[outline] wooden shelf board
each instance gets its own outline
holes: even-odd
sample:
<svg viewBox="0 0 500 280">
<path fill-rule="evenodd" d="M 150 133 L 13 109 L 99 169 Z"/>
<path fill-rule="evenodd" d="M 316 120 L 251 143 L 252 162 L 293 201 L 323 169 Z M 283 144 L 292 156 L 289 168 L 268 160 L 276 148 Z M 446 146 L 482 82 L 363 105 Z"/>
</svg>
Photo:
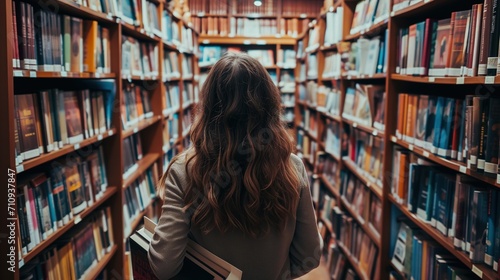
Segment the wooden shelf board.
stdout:
<svg viewBox="0 0 500 280">
<path fill-rule="evenodd" d="M 382 33 L 380 32 L 388 27 L 388 19 L 387 19 L 373 25 L 367 29 L 356 33 L 354 34 L 350 34 L 345 36 L 344 41 L 350 41 L 355 40 L 363 36 L 372 36 Z"/>
<path fill-rule="evenodd" d="M 135 26 L 120 20 L 121 21 L 119 21 L 122 26 L 122 31 L 124 34 L 135 38 L 152 42 L 158 42 L 162 40 L 162 39 L 155 35 L 151 33 L 148 33 L 147 31 L 140 27 Z"/>
<path fill-rule="evenodd" d="M 235 14 L 231 15 L 234 17 L 241 18 L 260 19 L 258 18 L 266 19 L 273 18 L 277 18 L 277 15 L 275 14 L 270 14 L 252 13 L 249 13 L 245 14 Z"/>
<path fill-rule="evenodd" d="M 264 36 L 251 38 L 242 36 L 236 36 L 232 37 L 226 36 L 208 35 L 200 36 L 198 40 L 200 44 L 223 44 L 246 45 L 274 45 L 278 44 L 285 45 L 295 45 L 296 38 L 289 36 Z"/>
<path fill-rule="evenodd" d="M 179 51 L 179 50 L 178 46 L 171 42 L 164 40 L 162 40 L 163 46 L 166 49 L 170 51 L 180 52 Z"/>
<path fill-rule="evenodd" d="M 95 11 L 89 8 L 82 5 L 76 3 L 70 0 L 54 0 L 51 2 L 51 6 L 46 6 L 51 8 L 54 3 L 58 10 L 64 14 L 68 14 L 69 15 L 74 16 L 85 19 L 89 19 L 97 21 L 100 23 L 115 23 L 115 17 L 111 15 L 105 14 L 101 12 Z"/>
<path fill-rule="evenodd" d="M 342 159 L 345 166 L 365 185 L 375 194 L 376 194 L 379 199 L 382 199 L 382 186 L 378 185 L 377 183 L 372 181 L 373 180 L 369 178 L 364 175 L 361 170 L 349 157 L 345 156 Z"/>
<path fill-rule="evenodd" d="M 358 122 L 354 121 L 344 118 L 342 118 L 342 121 L 345 123 L 349 124 L 353 128 L 361 130 L 370 134 L 377 137 L 384 138 L 384 131 L 381 131 L 372 127 L 357 123 Z"/>
<path fill-rule="evenodd" d="M 392 269 L 393 270 L 397 273 L 402 280 L 407 280 L 407 277 L 403 274 L 405 273 L 403 273 L 397 269 L 395 265 L 390 261 L 388 262 L 390 266 Z"/>
<path fill-rule="evenodd" d="M 53 71 L 37 71 L 31 70 L 13 69 L 13 77 L 18 78 L 70 78 L 93 79 L 108 79 L 116 77 L 115 73 L 101 73 L 79 72 L 69 72 L 61 71 L 57 72 Z"/>
<path fill-rule="evenodd" d="M 345 80 L 373 80 L 382 79 L 386 79 L 387 77 L 386 73 L 376 73 L 372 75 L 342 75 L 342 79 Z"/>
<path fill-rule="evenodd" d="M 123 191 L 129 186 L 152 165 L 157 161 L 160 155 L 161 154 L 155 153 L 151 153 L 146 155 L 140 160 L 136 163 L 138 167 L 134 172 L 125 178 L 123 180 L 123 184 L 122 191 Z"/>
<path fill-rule="evenodd" d="M 319 214 L 319 219 L 323 224 L 328 231 L 329 233 L 333 235 L 334 234 L 333 232 L 333 228 L 331 223 L 332 222 L 325 219 L 320 215 Z"/>
<path fill-rule="evenodd" d="M 353 209 L 351 204 L 343 197 L 342 196 L 340 200 L 343 206 L 356 221 L 360 226 L 363 230 L 369 237 L 376 246 L 380 249 L 381 247 L 381 240 L 379 236 L 374 232 L 372 228 L 368 226 L 368 221 L 364 219 L 362 219 L 358 213 Z"/>
<path fill-rule="evenodd" d="M 69 144 L 64 146 L 58 150 L 48 153 L 41 154 L 40 156 L 23 162 L 19 165 L 16 168 L 18 174 L 22 172 L 30 169 L 53 160 L 62 156 L 70 153 L 78 149 L 94 144 L 111 136 L 116 133 L 116 129 L 113 128 L 102 134 L 86 139 L 79 143 L 70 145 Z"/>
<path fill-rule="evenodd" d="M 132 231 L 130 232 L 125 234 L 124 237 L 124 242 L 126 241 L 128 237 L 130 237 L 135 230 L 141 222 L 142 222 L 145 215 L 151 206 L 158 198 L 159 197 L 156 197 L 152 199 L 151 200 L 147 206 L 135 217 L 131 224 L 130 230 Z"/>
<path fill-rule="evenodd" d="M 340 242 L 337 243 L 338 246 L 343 252 L 346 258 L 353 268 L 360 279 L 365 280 L 369 280 L 369 279 L 364 272 L 360 269 L 359 264 L 354 258 L 351 254 L 349 250 Z"/>
<path fill-rule="evenodd" d="M 281 17 L 283 18 L 287 18 L 287 19 L 291 18 L 308 19 L 313 19 L 317 18 L 317 14 L 313 15 L 309 15 L 305 13 L 301 13 L 303 14 L 282 14 Z"/>
<path fill-rule="evenodd" d="M 329 46 L 326 46 L 324 45 L 320 47 L 320 51 L 327 52 L 334 51 L 338 50 L 337 45 L 338 44 L 333 44 Z"/>
<path fill-rule="evenodd" d="M 452 85 L 469 84 L 473 85 L 476 84 L 500 84 L 500 76 L 494 76 L 487 77 L 483 76 L 469 77 L 438 77 L 418 76 L 414 76 L 395 74 L 391 74 L 391 79 L 394 80 L 410 82 L 418 83 L 439 84 L 447 84 Z"/>
<path fill-rule="evenodd" d="M 338 199 L 340 197 L 339 190 L 332 185 L 323 174 L 320 174 L 319 176 L 321 180 L 328 190 L 331 193 Z"/>
<path fill-rule="evenodd" d="M 196 12 L 198 13 L 193 13 L 192 16 L 197 17 L 228 17 L 228 16 L 227 12 L 226 14 L 216 14 L 201 12 Z"/>
<path fill-rule="evenodd" d="M 151 126 L 161 120 L 163 116 L 162 115 L 158 115 L 147 119 L 140 120 L 137 124 L 127 128 L 128 129 L 123 130 L 122 135 L 122 139 L 123 139 L 130 136 Z"/>
<path fill-rule="evenodd" d="M 451 238 L 443 236 L 439 231 L 423 221 L 414 214 L 409 211 L 406 207 L 398 203 L 395 198 L 391 195 L 387 196 L 391 202 L 407 217 L 415 224 L 424 231 L 435 240 L 448 251 L 452 254 L 466 266 L 474 272 L 474 266 L 482 272 L 482 279 L 492 280 L 494 279 L 498 279 L 497 273 L 493 269 L 489 267 L 484 264 L 474 264 L 470 261 L 469 256 L 462 251 L 457 250 L 454 246 Z"/>
<path fill-rule="evenodd" d="M 73 217 L 67 224 L 59 228 L 51 235 L 47 239 L 43 241 L 32 249 L 32 250 L 22 257 L 25 264 L 31 260 L 51 245 L 60 237 L 67 232 L 74 226 L 91 214 L 96 209 L 106 201 L 113 195 L 117 192 L 118 188 L 114 186 L 108 186 L 102 197 L 98 200 L 92 205 Z"/>
<path fill-rule="evenodd" d="M 320 115 L 337 122 L 342 122 L 342 118 L 340 116 L 331 114 L 323 111 L 321 110 L 317 110 L 320 114 Z"/>
<path fill-rule="evenodd" d="M 135 81 L 159 81 L 159 77 L 158 75 L 154 76 L 140 75 L 128 75 L 124 74 L 123 76 L 122 74 L 122 80 Z"/>
<path fill-rule="evenodd" d="M 85 276 L 87 276 L 83 279 L 96 279 L 113 257 L 116 252 L 117 252 L 118 246 L 115 244 L 108 253 L 103 256 L 96 266 L 91 269 Z"/>
<path fill-rule="evenodd" d="M 437 8 L 442 5 L 454 4 L 453 0 L 421 0 L 421 1 L 410 5 L 404 8 L 397 11 L 391 11 L 390 15 L 392 18 L 396 18 L 409 17 L 417 15 L 424 15 L 428 12 Z"/>
<path fill-rule="evenodd" d="M 418 155 L 434 162 L 440 165 L 453 170 L 456 172 L 462 173 L 470 176 L 480 181 L 487 183 L 496 187 L 500 189 L 500 184 L 498 184 L 496 178 L 488 177 L 480 173 L 474 172 L 467 168 L 466 164 L 455 160 L 446 159 L 439 156 L 435 155 L 424 149 L 413 145 L 401 140 L 394 136 L 391 136 L 391 142 L 396 144 L 409 150 Z"/>
</svg>

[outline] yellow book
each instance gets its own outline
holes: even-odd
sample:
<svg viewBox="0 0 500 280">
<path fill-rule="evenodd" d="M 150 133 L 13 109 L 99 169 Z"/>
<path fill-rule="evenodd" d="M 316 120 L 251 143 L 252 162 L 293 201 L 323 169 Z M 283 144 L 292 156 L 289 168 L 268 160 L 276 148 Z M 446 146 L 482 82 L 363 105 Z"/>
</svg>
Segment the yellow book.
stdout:
<svg viewBox="0 0 500 280">
<path fill-rule="evenodd" d="M 96 72 L 97 67 L 96 63 L 97 59 L 96 55 L 97 45 L 97 33 L 98 25 L 96 21 L 89 21 L 85 20 L 83 24 L 84 54 L 83 72 Z"/>
</svg>

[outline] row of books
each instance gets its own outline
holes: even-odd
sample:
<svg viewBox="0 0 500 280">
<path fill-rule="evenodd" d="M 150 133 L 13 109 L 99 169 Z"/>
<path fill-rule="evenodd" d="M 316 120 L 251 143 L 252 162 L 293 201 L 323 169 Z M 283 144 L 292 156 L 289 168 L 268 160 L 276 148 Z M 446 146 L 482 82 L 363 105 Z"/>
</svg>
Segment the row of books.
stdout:
<svg viewBox="0 0 500 280">
<path fill-rule="evenodd" d="M 193 120 L 192 109 L 187 109 L 183 111 L 182 125 L 182 132 L 184 136 L 189 133 Z"/>
<path fill-rule="evenodd" d="M 194 96 L 195 92 L 193 83 L 189 82 L 184 82 L 183 85 L 183 107 L 185 108 L 190 105 L 194 102 L 196 101 Z"/>
<path fill-rule="evenodd" d="M 499 74 L 497 70 L 499 64 L 497 62 L 500 31 L 494 27 L 498 25 L 498 6 L 493 4 L 492 0 L 485 0 L 483 4 L 472 5 L 472 9 L 454 12 L 451 14 L 451 18 L 446 18 L 438 21 L 429 18 L 424 21 L 408 26 L 410 27 L 400 29 L 398 42 L 399 50 L 396 73 L 411 75 L 450 76 L 495 76 Z"/>
<path fill-rule="evenodd" d="M 498 169 L 499 138 L 495 132 L 495 128 L 500 119 L 497 109 L 500 103 L 500 99 L 493 96 L 467 95 L 464 100 L 444 97 L 420 95 L 399 94 L 398 112 L 404 114 L 405 121 L 398 117 L 396 134 L 398 138 L 423 148 L 442 157 L 452 159 L 467 163 L 467 168 L 493 178 L 497 177 Z"/>
<path fill-rule="evenodd" d="M 282 106 L 287 107 L 294 107 L 295 105 L 295 96 L 292 94 L 282 94 L 281 97 L 281 102 Z"/>
<path fill-rule="evenodd" d="M 147 169 L 145 173 L 141 174 L 133 183 L 125 188 L 125 199 L 123 207 L 124 219 L 125 224 L 124 231 L 125 236 L 128 237 L 133 230 L 132 225 L 133 221 L 139 216 L 141 212 L 145 210 L 157 196 L 155 187 L 159 177 L 158 171 L 156 162 Z"/>
<path fill-rule="evenodd" d="M 373 75 L 379 73 L 387 73 L 387 63 L 388 29 L 386 29 L 384 37 L 377 36 L 371 39 L 363 38 L 358 39 L 356 42 L 351 43 L 349 53 L 348 60 L 344 63 L 343 68 L 346 75 L 351 75 L 355 76 L 360 75 Z"/>
<path fill-rule="evenodd" d="M 325 46 L 330 46 L 338 43 L 343 40 L 343 18 L 344 14 L 343 7 L 337 7 L 335 11 L 326 13 L 325 22 L 325 30 L 323 44 Z"/>
<path fill-rule="evenodd" d="M 408 279 L 479 279 L 471 270 L 463 265 L 460 261 L 450 254 L 439 244 L 429 237 L 417 227 L 416 227 L 406 220 L 401 220 L 399 224 L 394 224 L 395 230 L 397 230 L 397 234 L 392 242 L 394 242 L 393 251 L 391 262 L 396 269 Z"/>
<path fill-rule="evenodd" d="M 172 117 L 169 117 L 164 123 L 162 137 L 163 135 L 163 152 L 165 153 L 170 149 L 171 149 L 174 143 L 178 136 L 178 124 L 178 119 L 176 118 L 172 115 Z"/>
<path fill-rule="evenodd" d="M 164 153 L 162 158 L 163 164 L 163 169 L 162 171 L 163 173 L 167 171 L 168 167 L 170 164 L 174 156 L 175 157 L 178 153 L 179 151 L 177 147 L 175 146 L 173 146 L 173 147 L 169 149 Z"/>
<path fill-rule="evenodd" d="M 153 113 L 151 103 L 151 93 L 146 90 L 140 86 L 133 84 L 129 84 L 125 83 L 123 89 L 123 94 L 121 115 L 123 128 L 125 128 L 136 125 L 139 121 L 145 119 L 153 117 Z"/>
<path fill-rule="evenodd" d="M 370 127 L 374 127 L 380 130 L 384 130 L 384 121 L 385 91 L 385 87 L 380 85 L 376 85 L 356 84 L 354 88 L 352 87 L 347 88 L 345 96 L 344 105 L 342 116 L 344 118 Z"/>
<path fill-rule="evenodd" d="M 381 200 L 375 195 L 353 174 L 344 170 L 340 173 L 341 180 L 340 193 L 344 201 L 348 203 L 350 208 L 358 215 L 358 219 L 363 223 L 367 222 L 375 231 L 380 236 L 382 224 L 382 209 Z"/>
<path fill-rule="evenodd" d="M 338 161 L 332 158 L 332 157 L 325 153 L 320 152 L 318 155 L 317 170 L 315 171 L 326 179 L 329 184 L 335 187 L 340 186 L 339 178 L 340 170 L 340 166 Z M 320 209 L 322 207 L 317 207 Z M 315 193 L 313 190 L 313 194 Z"/>
<path fill-rule="evenodd" d="M 84 279 L 89 276 L 89 273 L 106 254 L 110 253 L 115 243 L 114 242 L 111 210 L 109 206 L 105 208 L 98 210 L 89 218 L 86 224 L 73 231 L 71 237 L 68 235 L 57 240 L 55 245 L 46 250 L 28 264 L 22 267 L 20 274 L 20 279 L 34 279 L 38 280 L 47 279 Z"/>
<path fill-rule="evenodd" d="M 333 230 L 338 241 L 350 254 L 350 255 L 357 263 L 361 271 L 366 275 L 367 279 L 374 279 L 379 274 L 377 270 L 379 266 L 378 261 L 379 248 L 377 246 L 364 231 L 360 225 L 351 217 L 342 211 L 337 206 L 333 210 L 332 220 Z"/>
<path fill-rule="evenodd" d="M 330 87 L 323 85 L 319 86 L 317 90 L 317 109 L 329 115 L 336 116 L 340 116 L 340 104 L 341 92 L 337 84 L 334 83 L 332 87 Z"/>
<path fill-rule="evenodd" d="M 122 67 L 121 71 L 123 76 L 131 75 L 145 77 L 154 77 L 158 76 L 159 53 L 158 52 L 158 46 L 152 43 L 141 42 L 134 38 L 122 35 Z"/>
<path fill-rule="evenodd" d="M 179 59 L 178 53 L 174 51 L 169 51 L 171 52 L 165 52 L 165 54 L 163 57 L 163 63 L 162 67 L 163 73 L 162 73 L 164 81 L 175 78 L 180 78 L 180 74 Z"/>
<path fill-rule="evenodd" d="M 467 253 L 473 263 L 484 263 L 498 270 L 498 263 L 500 256 L 500 247 L 496 236 L 500 226 L 500 219 L 497 214 L 500 195 L 497 190 L 491 188 L 487 185 L 464 175 L 443 171 L 437 166 L 408 152 L 396 150 L 394 154 L 394 179 L 391 185 L 391 192 L 401 204 L 405 204 L 411 212 L 415 213 L 417 217 L 434 227 L 445 236 L 453 238 L 454 247 Z"/>
<path fill-rule="evenodd" d="M 282 0 L 282 11 L 283 15 L 290 16 L 303 16 L 303 15 L 315 17 L 319 12 L 323 3 L 317 0 L 313 1 L 305 2 L 299 2 L 292 0 Z"/>
<path fill-rule="evenodd" d="M 13 67 L 18 68 L 39 71 L 109 73 L 111 67 L 109 30 L 98 25 L 96 21 L 85 20 L 65 15 L 60 15 L 46 11 L 28 3 L 15 0 L 13 4 L 13 34 L 18 34 L 12 39 L 13 49 Z"/>
<path fill-rule="evenodd" d="M 357 171 L 359 172 L 369 180 L 376 183 L 378 186 L 382 186 L 383 168 L 383 153 L 384 147 L 383 139 L 377 136 L 372 136 L 374 135 L 358 129 L 353 129 L 351 132 L 346 129 L 345 133 L 349 135 L 348 155 L 348 159 L 354 163 L 357 167 Z"/>
<path fill-rule="evenodd" d="M 280 76 L 278 84 L 281 93 L 285 93 L 290 94 L 295 93 L 296 84 L 295 83 L 294 70 L 292 69 L 281 69 L 280 74 Z"/>
<path fill-rule="evenodd" d="M 124 172 L 123 177 L 126 178 L 135 171 L 137 170 L 138 166 L 138 161 L 142 159 L 143 155 L 142 141 L 140 133 L 134 133 L 134 134 L 124 139 L 123 140 L 122 152 L 124 160 L 123 161 L 123 168 Z"/>
<path fill-rule="evenodd" d="M 306 18 L 292 18 L 284 19 L 286 18 L 281 18 L 280 23 L 280 33 L 278 33 L 282 36 L 289 36 L 296 37 L 307 29 L 311 20 Z"/>
<path fill-rule="evenodd" d="M 200 35 L 207 35 L 212 36 L 217 35 L 224 36 L 228 36 L 230 31 L 234 31 L 234 28 L 230 29 L 230 20 L 226 17 L 215 17 L 210 16 L 206 17 L 195 17 L 192 19 L 194 28 L 199 31 Z M 234 25 L 234 17 L 231 21 L 231 24 Z"/>
<path fill-rule="evenodd" d="M 168 115 L 172 113 L 177 111 L 180 107 L 180 92 L 179 85 L 174 83 L 175 84 L 168 84 L 166 85 L 165 98 L 165 106 L 164 115 Z"/>
<path fill-rule="evenodd" d="M 301 115 L 300 114 L 301 119 L 300 120 L 302 128 L 310 135 L 315 138 L 317 137 L 318 133 L 318 121 L 317 116 L 313 110 L 310 110 L 307 108 L 299 110 Z"/>
<path fill-rule="evenodd" d="M 354 13 L 352 21 L 350 30 L 350 34 L 355 34 L 364 30 L 368 29 L 372 26 L 389 18 L 389 14 L 391 2 L 388 0 L 364 0 L 357 3 Z"/>
<path fill-rule="evenodd" d="M 107 187 L 107 181 L 106 170 L 101 145 L 100 147 L 84 158 L 75 155 L 71 159 L 52 162 L 51 170 L 47 172 L 31 174 L 19 180 L 19 185 L 17 191 L 17 203 L 19 219 L 22 255 L 26 254 L 57 231 L 57 229 L 69 223 L 73 217 L 101 198 Z"/>
<path fill-rule="evenodd" d="M 341 144 L 342 146 L 341 139 L 341 127 L 339 122 L 328 120 L 326 120 L 324 124 L 324 130 L 323 135 L 324 133 L 323 141 L 325 146 L 324 151 L 338 158 L 342 157 L 341 156 Z"/>
<path fill-rule="evenodd" d="M 318 146 L 317 142 L 306 134 L 303 129 L 297 129 L 297 154 L 311 163 L 313 163 L 316 155 L 316 153 L 318 150 Z"/>
<path fill-rule="evenodd" d="M 34 93 L 14 95 L 15 115 L 15 147 L 17 165 L 29 159 L 57 150 L 67 145 L 77 144 L 87 138 L 102 134 L 111 128 L 111 115 L 114 96 L 111 92 L 83 90 L 75 91 L 65 91 L 53 89 Z"/>
<path fill-rule="evenodd" d="M 282 48 L 277 50 L 277 57 L 276 62 L 277 60 L 277 66 L 285 68 L 295 68 L 296 66 L 296 54 L 295 50 L 291 49 L 284 49 Z"/>
<path fill-rule="evenodd" d="M 339 249 L 338 245 L 333 242 L 328 249 L 330 250 L 328 259 L 327 257 L 327 262 L 329 270 L 329 273 L 332 279 L 357 280 L 361 278 L 357 275 L 351 266 L 345 254 Z"/>
<path fill-rule="evenodd" d="M 235 34 L 236 36 L 253 37 L 269 36 L 273 36 L 278 33 L 277 24 L 276 19 L 263 19 L 241 18 L 232 18 L 230 23 L 231 25 L 231 34 Z"/>
<path fill-rule="evenodd" d="M 340 53 L 334 53 L 333 52 L 325 54 L 324 59 L 323 67 L 322 78 L 325 79 L 340 77 L 342 74 L 342 54 Z"/>
<path fill-rule="evenodd" d="M 203 15 L 206 11 L 210 14 L 225 15 L 227 15 L 228 11 L 228 6 L 229 8 L 228 2 L 224 1 L 218 1 L 214 2 L 199 0 L 195 0 L 193 1 L 189 1 L 189 8 L 191 13 L 195 15 L 198 14 Z"/>
<path fill-rule="evenodd" d="M 262 0 L 261 6 L 254 5 L 254 1 L 252 0 L 239 0 L 237 7 L 236 5 L 236 10 L 237 14 L 242 14 L 244 15 L 249 14 L 272 15 L 273 15 L 277 14 L 278 8 L 278 2 L 273 0 L 263 1 Z"/>
<path fill-rule="evenodd" d="M 200 51 L 202 55 L 199 59 L 199 65 L 200 67 L 213 65 L 219 60 L 221 56 L 227 52 L 245 52 L 249 55 L 258 60 L 265 66 L 271 67 L 275 65 L 274 52 L 272 49 L 243 49 L 239 47 L 230 47 L 228 48 L 220 46 L 200 46 Z M 283 62 L 284 60 L 280 61 Z"/>
<path fill-rule="evenodd" d="M 281 117 L 282 121 L 283 121 L 289 124 L 294 122 L 295 118 L 294 108 L 286 108 L 285 109 Z"/>
</svg>

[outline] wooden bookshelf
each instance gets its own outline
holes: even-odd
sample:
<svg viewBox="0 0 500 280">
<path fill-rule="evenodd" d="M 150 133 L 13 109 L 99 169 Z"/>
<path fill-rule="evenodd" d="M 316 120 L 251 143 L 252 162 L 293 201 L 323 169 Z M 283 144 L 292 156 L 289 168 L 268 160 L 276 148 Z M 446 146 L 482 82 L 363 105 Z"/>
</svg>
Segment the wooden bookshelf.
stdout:
<svg viewBox="0 0 500 280">
<path fill-rule="evenodd" d="M 32 249 L 32 250 L 22 257 L 24 263 L 27 263 L 51 245 L 60 237 L 88 216 L 93 213 L 93 211 L 106 202 L 116 193 L 117 193 L 118 187 L 112 186 L 108 186 L 102 197 L 84 210 L 78 214 L 73 217 L 68 223 L 63 226 L 59 228 L 51 235 L 47 239 L 43 241 Z"/>
<path fill-rule="evenodd" d="M 356 273 L 360 279 L 365 280 L 371 279 L 360 269 L 358 261 L 356 261 L 347 248 L 340 242 L 337 243 L 337 244 L 346 258 L 353 268 Z"/>
<path fill-rule="evenodd" d="M 360 225 L 363 230 L 370 238 L 376 245 L 379 249 L 381 247 L 380 238 L 373 230 L 372 228 L 368 226 L 368 221 L 364 218 L 360 217 L 359 213 L 358 213 L 353 209 L 351 204 L 343 197 L 341 197 L 340 201 L 342 202 L 343 208 L 347 210 L 347 213 L 348 211 L 350 215 L 356 222 L 356 223 Z"/>
<path fill-rule="evenodd" d="M 0 166 L 17 172 L 17 180 L 22 179 L 32 173 L 47 170 L 51 163 L 74 154 L 85 154 L 102 144 L 107 178 L 109 186 L 100 198 L 51 235 L 22 257 L 21 262 L 21 271 L 61 239 L 68 237 L 77 224 L 88 222 L 89 218 L 99 209 L 110 207 L 112 215 L 113 239 L 127 241 L 123 231 L 124 226 L 123 207 L 126 199 L 122 196 L 123 189 L 156 163 L 160 176 L 163 169 L 163 144 L 162 129 L 167 119 L 163 114 L 166 83 L 179 85 L 180 95 L 180 108 L 193 109 L 198 99 L 192 94 L 194 101 L 182 100 L 184 82 L 192 84 L 194 89 L 198 87 L 198 63 L 197 48 L 198 34 L 184 16 L 167 9 L 167 2 L 163 0 L 146 0 L 155 4 L 161 22 L 161 14 L 165 10 L 178 25 L 180 35 L 181 29 L 192 30 L 193 46 L 186 46 L 179 42 L 174 42 L 157 36 L 166 34 L 165 30 L 160 33 L 148 31 L 143 23 L 138 21 L 133 25 L 126 22 L 118 16 L 99 12 L 70 0 L 52 0 L 50 4 L 34 1 L 24 1 L 34 7 L 35 11 L 39 9 L 54 11 L 60 15 L 66 15 L 86 20 L 93 20 L 109 30 L 110 60 L 110 73 L 54 71 L 39 71 L 14 68 L 12 58 L 14 53 L 12 17 L 12 6 L 15 0 L 7 0 L 0 3 L 0 44 L 5 47 L 0 49 L 0 77 L 4 91 L 0 96 L 0 113 L 2 120 L 0 127 L 8 137 L 0 137 L 0 143 L 2 147 Z M 114 101 L 111 111 L 111 128 L 102 133 L 87 138 L 76 144 L 66 145 L 59 149 L 22 162 L 16 166 L 14 135 L 14 96 L 20 93 L 29 92 L 37 93 L 42 90 L 54 88 L 71 88 L 74 81 L 74 89 L 86 89 L 85 85 L 87 81 L 94 83 L 105 81 L 114 83 Z M 158 60 L 151 61 L 158 69 L 157 75 L 125 75 L 122 69 L 122 36 L 132 37 L 140 42 L 148 43 L 157 48 Z M 141 120 L 132 126 L 124 128 L 122 124 L 120 104 L 125 101 L 123 88 L 128 82 L 142 87 L 149 92 L 153 117 Z M 104 257 L 86 273 L 85 279 L 95 279 L 104 270 L 113 271 L 114 277 L 124 278 L 129 269 L 125 264 L 125 243 L 118 241 Z M 144 156 L 138 163 L 137 169 L 125 178 L 123 167 L 124 158 L 122 152 L 124 138 L 138 134 L 141 139 Z M 163 56 L 169 51 L 178 52 L 180 77 L 164 79 Z M 170 113 L 178 115 L 178 142 L 175 148 L 180 152 L 190 143 L 183 138 L 190 130 L 181 131 L 184 110 L 178 109 Z M 188 77 L 182 77 L 181 63 L 184 56 L 192 57 L 189 67 L 194 72 Z M 159 211 L 143 211 L 131 231 L 135 230 L 142 220 L 142 215 L 150 215 Z M 287 38 L 291 46 L 293 38 Z M 1 247 L 6 253 L 8 248 Z M 8 189 L 4 188 L 6 197 Z M 19 277 L 18 269 L 15 277 Z M 1 246 L 8 243 L 0 242 Z M 155 207 L 162 206 L 155 203 Z"/>
</svg>

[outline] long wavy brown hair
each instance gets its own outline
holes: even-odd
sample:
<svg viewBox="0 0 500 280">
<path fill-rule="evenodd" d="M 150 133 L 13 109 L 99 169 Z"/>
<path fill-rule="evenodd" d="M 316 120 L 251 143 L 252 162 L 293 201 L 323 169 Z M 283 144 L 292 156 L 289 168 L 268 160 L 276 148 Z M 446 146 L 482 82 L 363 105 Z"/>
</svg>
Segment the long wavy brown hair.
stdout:
<svg viewBox="0 0 500 280">
<path fill-rule="evenodd" d="M 246 54 L 226 53 L 212 68 L 201 90 L 198 110 L 191 131 L 192 147 L 186 152 L 187 160 L 185 165 L 188 183 L 184 199 L 187 209 L 194 211 L 191 222 L 199 226 L 203 232 L 208 233 L 215 228 L 222 232 L 232 229 L 237 229 L 252 237 L 259 237 L 272 229 L 283 230 L 290 215 L 294 217 L 299 197 L 299 176 L 290 158 L 293 150 L 293 142 L 280 118 L 281 110 L 280 93 L 265 68 L 255 59 Z M 169 169 L 160 181 L 160 188 L 164 188 Z"/>
</svg>

